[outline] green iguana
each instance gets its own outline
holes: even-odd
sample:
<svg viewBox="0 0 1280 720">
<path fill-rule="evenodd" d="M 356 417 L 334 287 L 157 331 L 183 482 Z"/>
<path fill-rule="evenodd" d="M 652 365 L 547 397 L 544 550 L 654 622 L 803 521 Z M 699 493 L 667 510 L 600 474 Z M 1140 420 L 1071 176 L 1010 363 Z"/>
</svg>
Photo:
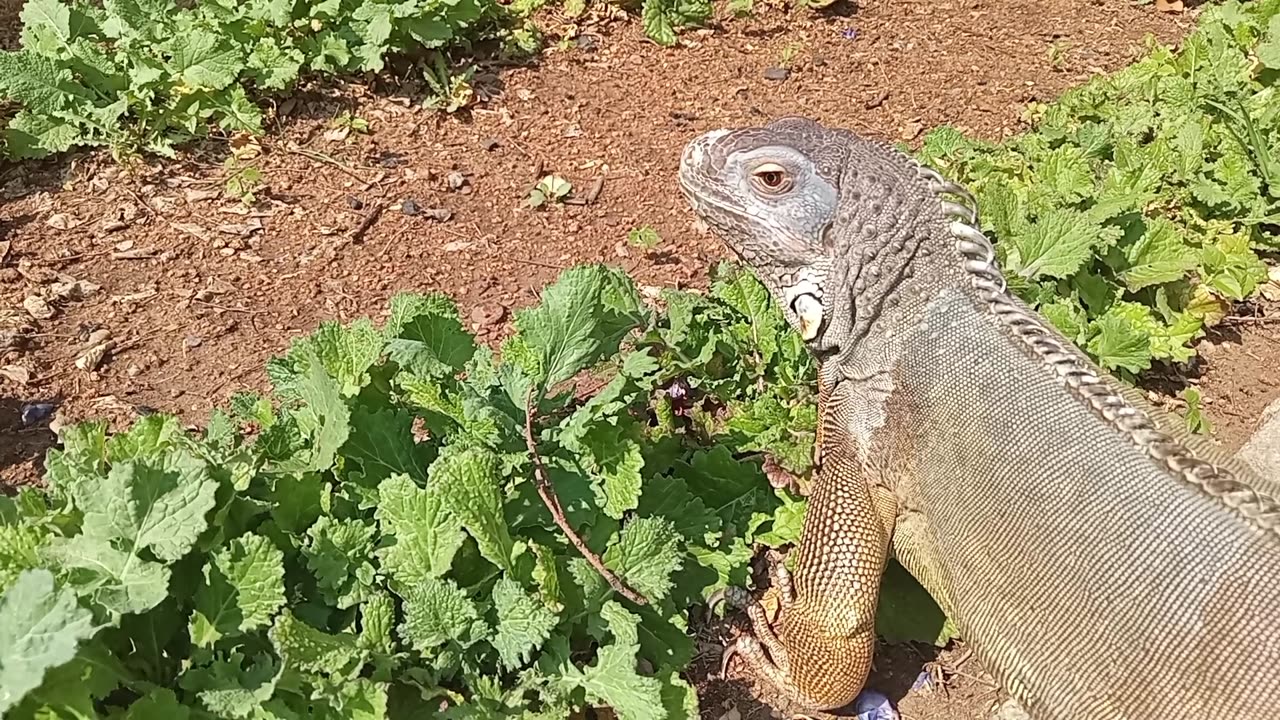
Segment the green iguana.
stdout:
<svg viewBox="0 0 1280 720">
<path fill-rule="evenodd" d="M 1180 419 L 1164 413 L 1104 372 L 1006 287 L 970 192 L 890 146 L 801 118 L 784 118 L 763 127 L 710 131 L 689 143 L 681 159 L 680 185 L 698 215 L 758 274 L 818 362 L 819 420 L 814 477 L 795 570 L 774 572 L 782 613 L 775 627 L 743 588 L 732 588 L 721 598 L 748 611 L 754 629 L 726 649 L 725 661 L 736 654 L 794 702 L 816 711 L 844 707 L 860 693 L 870 668 L 879 580 L 891 552 L 929 591 L 988 670 L 1036 720 L 1265 720 L 1280 719 L 1280 484 L 1181 429 Z"/>
</svg>

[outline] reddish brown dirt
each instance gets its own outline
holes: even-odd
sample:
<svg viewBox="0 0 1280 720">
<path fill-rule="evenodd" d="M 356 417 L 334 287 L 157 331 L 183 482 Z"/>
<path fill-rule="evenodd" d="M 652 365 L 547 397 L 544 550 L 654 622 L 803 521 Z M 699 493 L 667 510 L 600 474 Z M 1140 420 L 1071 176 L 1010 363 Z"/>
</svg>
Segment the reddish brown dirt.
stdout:
<svg viewBox="0 0 1280 720">
<path fill-rule="evenodd" d="M 468 111 L 449 116 L 411 109 L 390 94 L 359 85 L 311 90 L 283 103 L 254 163 L 267 183 L 251 213 L 237 200 L 219 196 L 228 143 L 210 142 L 174 160 L 125 174 L 98 152 L 45 163 L 1 166 L 0 256 L 0 332 L 22 326 L 31 337 L 20 348 L 0 349 L 0 366 L 19 366 L 31 375 L 26 385 L 0 377 L 0 486 L 33 482 L 52 438 L 46 420 L 25 427 L 18 414 L 30 402 L 56 403 L 59 423 L 100 416 L 120 424 L 153 407 L 196 423 L 237 389 L 265 389 L 264 361 L 324 319 L 381 315 L 392 292 L 442 291 L 454 296 L 480 336 L 491 342 L 507 334 L 512 310 L 529 304 L 560 269 L 585 260 L 619 264 L 646 285 L 702 284 L 709 264 L 728 255 L 716 239 L 698 233 L 673 182 L 680 148 L 703 130 L 799 113 L 886 139 L 914 141 L 927 128 L 946 122 L 989 139 L 1017 132 L 1025 103 L 1050 98 L 1094 73 L 1117 69 L 1142 55 L 1145 34 L 1176 43 L 1193 21 L 1120 0 L 974 0 L 942 2 L 876 1 L 819 15 L 758 7 L 755 19 L 724 19 L 721 28 L 684 34 L 684 46 L 665 50 L 643 40 L 637 23 L 592 24 L 535 68 L 498 68 L 478 74 L 475 85 L 489 98 Z M 1248 419 L 1277 392 L 1247 354 L 1268 355 L 1279 341 L 1264 323 L 1241 325 L 1242 344 L 1218 343 L 1203 384 L 1218 431 L 1234 447 L 1251 428 Z M 944 690 L 909 694 L 901 705 L 904 718 L 982 718 L 998 697 L 958 648 L 940 659 L 954 672 Z M 565 176 L 580 194 L 604 177 L 603 189 L 595 203 L 534 210 L 522 205 L 539 169 Z M 23 308 L 23 299 L 57 280 L 57 274 L 102 286 L 90 297 L 58 303 L 54 317 L 36 321 Z M 768 717 L 740 687 L 702 679 L 705 718 Z M 897 646 L 883 651 L 873 685 L 902 694 L 931 652 Z M 97 329 L 107 329 L 120 347 L 93 373 L 74 367 L 81 343 Z M 332 140 L 328 122 L 345 111 L 370 121 L 370 132 Z M 658 230 L 664 242 L 650 253 L 627 247 L 627 231 L 644 225 Z M 447 221 L 401 210 L 408 199 L 422 209 L 447 209 Z M 344 240 L 376 207 L 385 208 L 356 242 Z M 0 42 L 13 46 L 12 22 L 0 16 Z M 765 79 L 765 69 L 791 64 L 785 81 Z M 456 171 L 468 180 L 463 190 L 452 190 L 447 179 Z M 1049 59 L 1053 45 L 1065 50 L 1058 68 Z"/>
</svg>

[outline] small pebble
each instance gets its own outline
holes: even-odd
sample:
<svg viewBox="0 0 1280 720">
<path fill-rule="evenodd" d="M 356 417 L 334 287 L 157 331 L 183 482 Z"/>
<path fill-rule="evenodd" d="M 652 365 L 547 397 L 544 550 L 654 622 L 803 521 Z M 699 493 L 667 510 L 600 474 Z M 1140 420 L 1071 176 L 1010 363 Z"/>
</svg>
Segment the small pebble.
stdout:
<svg viewBox="0 0 1280 720">
<path fill-rule="evenodd" d="M 420 212 L 420 208 L 418 204 L 415 200 L 410 198 L 405 200 L 401 203 L 401 210 L 404 215 L 411 216 L 417 216 Z"/>
<path fill-rule="evenodd" d="M 779 67 L 770 67 L 764 71 L 763 76 L 765 79 L 773 81 L 782 81 L 787 79 L 790 74 L 790 69 Z"/>
<path fill-rule="evenodd" d="M 364 203 L 358 198 L 348 195 L 345 199 L 346 203 L 351 209 L 358 210 L 362 209 L 364 207 Z"/>
<path fill-rule="evenodd" d="M 188 348 L 195 348 L 199 347 L 202 343 L 202 338 L 195 336 L 187 336 L 184 341 L 184 345 Z"/>
</svg>

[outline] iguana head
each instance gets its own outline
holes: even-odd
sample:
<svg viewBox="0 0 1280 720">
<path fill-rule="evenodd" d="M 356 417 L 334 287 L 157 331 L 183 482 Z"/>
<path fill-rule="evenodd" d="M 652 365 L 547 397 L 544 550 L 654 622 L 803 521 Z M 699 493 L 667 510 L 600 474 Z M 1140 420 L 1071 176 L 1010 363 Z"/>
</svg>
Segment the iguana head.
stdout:
<svg viewBox="0 0 1280 720">
<path fill-rule="evenodd" d="M 836 348 L 854 332 L 861 297 L 885 297 L 895 277 L 902 277 L 923 236 L 919 223 L 928 189 L 913 161 L 890 147 L 804 118 L 788 117 L 760 127 L 710 131 L 692 140 L 683 152 L 679 174 L 680 186 L 694 209 L 767 286 L 791 323 L 815 352 Z"/>
</svg>

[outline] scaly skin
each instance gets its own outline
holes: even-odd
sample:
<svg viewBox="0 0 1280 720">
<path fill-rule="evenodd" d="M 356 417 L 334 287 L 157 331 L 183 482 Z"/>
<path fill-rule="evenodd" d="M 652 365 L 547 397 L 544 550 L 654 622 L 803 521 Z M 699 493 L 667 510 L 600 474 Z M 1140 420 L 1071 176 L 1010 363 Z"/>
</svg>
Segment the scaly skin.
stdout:
<svg viewBox="0 0 1280 720">
<path fill-rule="evenodd" d="M 732 656 L 741 656 L 758 676 L 764 677 L 791 702 L 811 711 L 843 708 L 857 698 L 871 668 L 875 640 L 874 617 L 892 529 L 893 507 L 878 508 L 859 462 L 851 456 L 850 445 L 820 424 L 815 443 L 815 470 L 802 535 L 823 538 L 823 543 L 801 543 L 795 574 L 788 573 L 781 563 L 775 565 L 773 580 L 780 606 L 780 630 L 775 633 L 763 608 L 741 588 L 731 587 L 710 602 L 713 608 L 721 598 L 733 606 L 747 611 L 754 633 L 740 636 L 727 648 L 721 665 L 726 668 Z M 826 407 L 832 394 L 819 382 L 819 413 Z M 821 664 L 807 661 L 815 657 L 826 658 Z"/>
<path fill-rule="evenodd" d="M 800 118 L 786 118 L 761 128 L 709 132 L 689 144 L 681 160 L 680 184 L 696 211 L 758 275 L 819 362 L 820 418 L 817 465 L 801 544 L 794 599 L 787 600 L 776 632 L 750 607 L 754 632 L 735 646 L 782 693 L 814 709 L 831 709 L 854 699 L 865 681 L 871 656 L 877 588 L 889 548 L 949 615 L 975 655 L 1035 720 L 1275 720 L 1280 706 L 1280 526 L 1280 484 L 1186 433 L 1171 418 L 1110 377 L 1007 289 L 968 192 L 888 146 Z M 742 604 L 745 592 L 727 593 Z"/>
</svg>

